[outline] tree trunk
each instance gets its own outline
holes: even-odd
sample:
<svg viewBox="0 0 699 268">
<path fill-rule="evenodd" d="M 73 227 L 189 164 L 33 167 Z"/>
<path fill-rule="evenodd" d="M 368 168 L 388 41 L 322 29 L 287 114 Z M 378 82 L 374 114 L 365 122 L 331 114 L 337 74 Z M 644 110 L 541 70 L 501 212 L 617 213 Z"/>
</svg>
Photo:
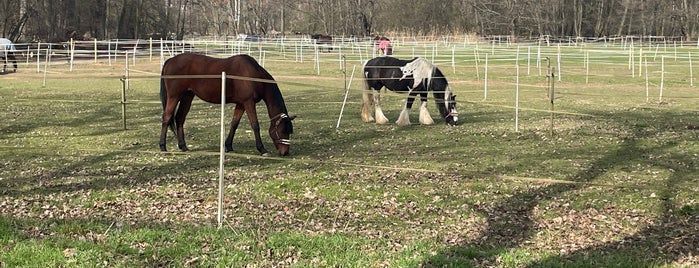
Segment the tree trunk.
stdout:
<svg viewBox="0 0 699 268">
<path fill-rule="evenodd" d="M 617 36 L 621 36 L 625 23 L 629 8 L 630 3 L 626 2 L 628 3 L 621 2 L 624 6 L 624 10 L 619 26 L 618 24 Z"/>
<path fill-rule="evenodd" d="M 598 38 L 599 37 L 603 35 L 603 21 L 606 17 L 604 12 L 605 8 L 605 4 L 604 6 L 605 1 L 600 1 L 599 6 L 598 4 L 597 16 L 595 24 L 595 34 Z"/>
<path fill-rule="evenodd" d="M 581 37 L 582 35 L 582 29 L 583 11 L 583 7 L 582 0 L 574 0 L 574 33 L 576 37 Z"/>
</svg>

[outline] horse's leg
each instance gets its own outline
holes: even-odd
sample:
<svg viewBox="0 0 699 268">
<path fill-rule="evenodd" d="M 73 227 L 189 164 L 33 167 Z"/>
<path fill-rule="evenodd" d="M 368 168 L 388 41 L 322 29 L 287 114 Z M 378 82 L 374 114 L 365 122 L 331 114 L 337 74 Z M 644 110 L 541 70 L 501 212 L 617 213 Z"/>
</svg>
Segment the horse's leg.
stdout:
<svg viewBox="0 0 699 268">
<path fill-rule="evenodd" d="M 231 126 L 229 132 L 229 133 L 225 142 L 226 152 L 232 152 L 233 150 L 232 142 L 236 131 L 238 127 L 243 114 L 245 111 L 243 105 L 236 105 L 234 110 L 234 114 L 231 122 Z"/>
<path fill-rule="evenodd" d="M 434 122 L 429 113 L 427 109 L 427 106 L 428 96 L 426 92 L 424 93 L 420 93 L 421 99 L 419 118 L 420 123 L 424 125 L 429 125 L 434 124 Z"/>
<path fill-rule="evenodd" d="M 166 146 L 166 142 L 168 129 L 178 103 L 178 99 L 174 98 L 169 98 L 163 111 L 162 119 L 162 123 L 161 136 L 159 143 L 160 149 L 162 151 L 167 151 Z"/>
<path fill-rule="evenodd" d="M 376 123 L 379 124 L 387 124 L 390 122 L 389 121 L 382 111 L 380 103 L 380 90 L 376 90 L 375 92 L 374 90 L 373 100 L 375 104 L 375 111 Z"/>
<path fill-rule="evenodd" d="M 367 122 L 372 122 L 375 120 L 374 119 L 371 114 L 371 106 L 374 105 L 373 100 L 373 98 L 374 90 L 370 88 L 368 86 L 364 89 L 363 93 L 361 115 L 363 121 L 369 123 Z"/>
<path fill-rule="evenodd" d="M 402 126 L 410 125 L 411 124 L 409 118 L 409 111 L 411 108 L 415 98 L 416 94 L 412 92 L 408 94 L 408 98 L 406 99 L 406 103 L 402 111 L 401 112 L 396 124 Z"/>
<path fill-rule="evenodd" d="M 13 51 L 12 54 L 10 56 L 12 57 L 13 67 L 14 67 L 13 72 L 16 72 L 18 68 L 18 67 L 16 58 Z"/>
<path fill-rule="evenodd" d="M 270 156 L 270 153 L 265 149 L 261 140 L 260 131 L 260 127 L 256 112 L 256 107 L 254 102 L 250 101 L 250 103 L 245 105 L 245 111 L 247 114 L 255 137 L 256 145 L 257 150 L 264 156 Z"/>
<path fill-rule="evenodd" d="M 180 99 L 179 106 L 175 117 L 176 123 L 177 134 L 178 142 L 178 146 L 181 151 L 187 151 L 189 150 L 186 145 L 184 135 L 184 130 L 183 126 L 184 126 L 185 119 L 191 107 L 192 102 L 194 97 L 194 93 L 188 90 Z"/>
</svg>

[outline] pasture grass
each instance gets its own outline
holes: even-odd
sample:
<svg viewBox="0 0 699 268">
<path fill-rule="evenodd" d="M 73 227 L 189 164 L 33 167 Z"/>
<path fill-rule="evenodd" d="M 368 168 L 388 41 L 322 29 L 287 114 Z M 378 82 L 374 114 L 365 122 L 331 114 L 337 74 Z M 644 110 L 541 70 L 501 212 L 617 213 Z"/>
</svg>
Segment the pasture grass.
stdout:
<svg viewBox="0 0 699 268">
<path fill-rule="evenodd" d="M 666 56 L 663 100 L 659 100 L 660 58 L 649 59 L 650 101 L 646 102 L 645 77 L 633 77 L 628 67 L 628 50 L 620 47 L 562 47 L 562 81 L 556 81 L 553 132 L 544 78 L 532 65 L 527 76 L 524 48 L 520 48 L 519 129 L 515 132 L 516 46 L 457 47 L 456 68 L 451 70 L 451 46 L 443 46 L 435 59 L 457 94 L 461 125 L 446 127 L 430 103 L 436 125 L 420 126 L 414 108 L 411 126 L 366 124 L 359 117 L 361 86 L 359 78 L 362 56 L 346 55 L 348 70 L 343 74 L 337 52 L 321 53 L 320 76 L 309 53 L 302 63 L 271 49 L 264 64 L 279 82 L 290 112 L 296 115 L 291 157 L 259 157 L 245 116 L 234 141 L 235 153 L 226 154 L 224 220 L 222 228 L 216 226 L 217 203 L 219 106 L 196 100 L 187 119 L 186 136 L 191 152 L 177 153 L 172 132 L 168 138 L 169 153 L 158 152 L 161 109 L 158 93 L 159 63 L 140 59 L 132 69 L 127 98 L 127 130 L 122 129 L 120 97 L 123 64 L 81 62 L 70 72 L 65 64 L 51 65 L 45 80 L 28 65 L 15 74 L 3 76 L 0 85 L 0 153 L 0 266 L 82 266 L 321 267 L 470 267 L 503 266 L 601 267 L 689 266 L 698 264 L 698 157 L 697 89 L 690 86 L 687 65 L 671 50 L 658 52 Z M 397 119 L 405 95 L 383 94 L 384 111 L 391 120 Z M 395 47 L 399 57 L 430 56 L 433 48 L 406 43 Z M 344 92 L 344 75 L 350 76 L 352 66 L 356 68 L 340 128 L 335 128 Z M 487 99 L 484 92 L 483 53 L 489 53 Z M 590 53 L 591 75 L 585 78 L 585 51 Z M 557 48 L 547 47 L 542 54 L 556 59 Z M 265 147 L 274 150 L 268 136 L 262 131 Z M 263 130 L 269 120 L 261 116 Z"/>
</svg>

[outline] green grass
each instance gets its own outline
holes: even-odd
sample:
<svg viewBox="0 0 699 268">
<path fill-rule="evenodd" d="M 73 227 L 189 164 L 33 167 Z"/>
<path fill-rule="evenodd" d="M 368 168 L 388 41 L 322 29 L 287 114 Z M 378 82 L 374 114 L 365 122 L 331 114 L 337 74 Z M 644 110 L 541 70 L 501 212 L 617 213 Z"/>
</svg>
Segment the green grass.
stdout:
<svg viewBox="0 0 699 268">
<path fill-rule="evenodd" d="M 517 46 L 455 45 L 455 70 L 451 65 L 451 45 L 438 46 L 435 59 L 456 92 L 461 124 L 450 128 L 438 117 L 433 126 L 418 126 L 416 108 L 411 114 L 412 126 L 363 124 L 359 116 L 361 85 L 357 68 L 340 127 L 335 128 L 345 89 L 337 54 L 321 53 L 321 75 L 314 68 L 314 54 L 304 52 L 304 62 L 294 62 L 294 49 L 268 48 L 265 66 L 278 80 L 290 112 L 297 115 L 290 157 L 259 157 L 245 116 L 234 141 L 235 153 L 226 154 L 224 224 L 217 229 L 219 106 L 196 100 L 185 125 L 190 153 L 158 152 L 161 110 L 158 93 L 159 62 L 138 61 L 127 94 L 127 130 L 122 129 L 120 97 L 123 63 L 79 63 L 71 73 L 66 65 L 50 66 L 44 87 L 42 73 L 35 73 L 31 64 L 17 73 L 1 77 L 0 94 L 0 162 L 0 266 L 132 267 L 136 266 L 263 267 L 488 267 L 607 267 L 689 266 L 697 264 L 696 235 L 699 188 L 697 115 L 698 92 L 690 86 L 686 55 L 691 49 L 668 50 L 643 48 L 649 64 L 649 103 L 643 77 L 633 77 L 628 67 L 628 48 L 617 46 L 562 47 L 562 80 L 557 82 L 553 133 L 543 78 L 531 61 L 530 75 L 526 75 L 526 47 L 520 47 L 519 132 L 515 132 L 515 61 Z M 414 54 L 431 58 L 433 45 L 396 43 L 397 57 L 408 58 Z M 400 112 L 405 95 L 382 94 L 385 114 L 394 121 Z M 348 73 L 365 58 L 345 48 Z M 666 55 L 663 100 L 659 101 L 661 55 Z M 484 54 L 488 54 L 488 93 L 484 100 Z M 557 47 L 543 47 L 542 55 L 556 59 Z M 261 133 L 266 148 L 274 149 L 266 132 Z M 585 53 L 590 57 L 590 75 L 586 78 Z M 177 148 L 170 132 L 167 143 L 171 150 Z M 262 116 L 263 130 L 269 121 Z M 436 116 L 433 103 L 428 109 Z"/>
</svg>

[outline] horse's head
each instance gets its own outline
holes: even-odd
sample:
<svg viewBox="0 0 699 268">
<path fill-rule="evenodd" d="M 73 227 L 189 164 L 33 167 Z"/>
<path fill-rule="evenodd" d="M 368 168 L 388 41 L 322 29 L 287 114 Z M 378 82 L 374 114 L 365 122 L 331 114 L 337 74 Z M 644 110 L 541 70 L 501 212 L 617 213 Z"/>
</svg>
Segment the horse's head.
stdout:
<svg viewBox="0 0 699 268">
<path fill-rule="evenodd" d="M 446 123 L 451 126 L 457 125 L 458 121 L 458 113 L 456 107 L 456 95 L 451 95 L 447 101 L 446 102 L 447 109 L 448 113 L 446 117 L 445 118 Z"/>
<path fill-rule="evenodd" d="M 285 113 L 282 113 L 274 117 L 273 117 L 270 124 L 269 133 L 280 156 L 285 156 L 289 154 L 290 149 L 290 136 L 293 132 L 292 120 L 296 118 L 296 115 L 290 116 Z"/>
</svg>

